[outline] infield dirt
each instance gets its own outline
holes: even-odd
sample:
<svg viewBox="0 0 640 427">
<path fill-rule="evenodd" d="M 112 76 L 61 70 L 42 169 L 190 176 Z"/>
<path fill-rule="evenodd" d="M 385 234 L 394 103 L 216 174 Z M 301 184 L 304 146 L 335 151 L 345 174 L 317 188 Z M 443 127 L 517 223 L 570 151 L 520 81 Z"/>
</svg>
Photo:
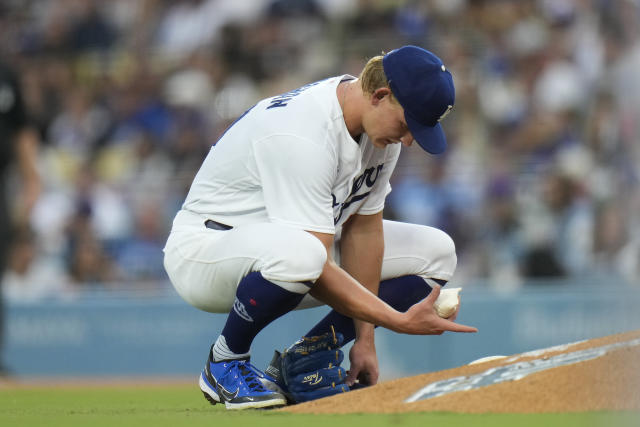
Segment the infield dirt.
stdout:
<svg viewBox="0 0 640 427">
<path fill-rule="evenodd" d="M 435 411 L 443 411 L 467 413 L 535 413 L 615 410 L 640 410 L 640 340 L 640 330 L 540 350 L 482 363 L 385 382 L 372 387 L 284 408 L 280 411 L 299 413 L 386 413 Z M 554 356 L 565 354 L 582 354 L 584 349 L 607 348 L 602 354 L 590 359 L 544 369 L 521 378 L 407 403 L 406 399 L 429 384 L 456 377 L 469 377 L 485 373 L 493 368 L 529 362 L 541 364 L 560 359 Z M 610 346 L 618 342 L 619 346 Z"/>
</svg>

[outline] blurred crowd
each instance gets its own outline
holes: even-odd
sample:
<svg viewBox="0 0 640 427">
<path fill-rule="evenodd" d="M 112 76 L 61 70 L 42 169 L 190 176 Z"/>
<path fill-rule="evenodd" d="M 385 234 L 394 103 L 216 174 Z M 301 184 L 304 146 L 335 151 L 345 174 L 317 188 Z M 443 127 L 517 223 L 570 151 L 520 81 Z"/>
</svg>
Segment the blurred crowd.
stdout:
<svg viewBox="0 0 640 427">
<path fill-rule="evenodd" d="M 41 139 L 38 167 L 43 178 L 43 191 L 31 214 L 30 227 L 17 230 L 3 286 L 8 298 L 25 299 L 64 294 L 83 288 L 154 289 L 167 285 L 161 252 L 171 223 L 205 154 L 228 125 L 256 101 L 335 74 L 357 74 L 368 58 L 405 44 L 417 44 L 437 53 L 453 73 L 457 92 L 456 107 L 444 123 L 450 149 L 442 156 L 428 156 L 415 147 L 402 151 L 385 217 L 440 227 L 450 233 L 458 249 L 458 282 L 481 278 L 494 287 L 513 288 L 530 278 L 602 278 L 606 284 L 640 282 L 640 0 L 439 0 L 425 1 L 353 0 L 6 0 L 0 3 L 0 54 L 19 73 L 27 107 Z"/>
</svg>

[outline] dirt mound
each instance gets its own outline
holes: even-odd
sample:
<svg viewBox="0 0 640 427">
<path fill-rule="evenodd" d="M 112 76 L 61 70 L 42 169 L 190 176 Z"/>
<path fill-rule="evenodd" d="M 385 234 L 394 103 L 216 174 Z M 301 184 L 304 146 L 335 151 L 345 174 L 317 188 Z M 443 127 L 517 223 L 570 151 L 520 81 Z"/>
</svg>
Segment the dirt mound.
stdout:
<svg viewBox="0 0 640 427">
<path fill-rule="evenodd" d="M 640 330 L 525 353 L 487 362 L 380 383 L 373 387 L 289 407 L 281 410 L 298 413 L 349 413 L 370 412 L 375 413 L 441 411 L 472 413 L 527 413 L 611 410 L 640 410 Z"/>
</svg>

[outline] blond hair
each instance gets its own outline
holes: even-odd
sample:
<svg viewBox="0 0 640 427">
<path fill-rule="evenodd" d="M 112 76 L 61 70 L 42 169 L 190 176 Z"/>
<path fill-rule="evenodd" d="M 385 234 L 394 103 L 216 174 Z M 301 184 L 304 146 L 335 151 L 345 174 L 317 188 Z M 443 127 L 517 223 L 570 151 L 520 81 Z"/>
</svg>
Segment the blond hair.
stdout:
<svg viewBox="0 0 640 427">
<path fill-rule="evenodd" d="M 389 89 L 389 85 L 383 66 L 383 54 L 369 59 L 360 74 L 359 79 L 363 92 L 367 94 L 373 94 L 376 89 L 384 87 Z M 392 93 L 391 99 L 395 102 L 395 98 Z"/>
</svg>

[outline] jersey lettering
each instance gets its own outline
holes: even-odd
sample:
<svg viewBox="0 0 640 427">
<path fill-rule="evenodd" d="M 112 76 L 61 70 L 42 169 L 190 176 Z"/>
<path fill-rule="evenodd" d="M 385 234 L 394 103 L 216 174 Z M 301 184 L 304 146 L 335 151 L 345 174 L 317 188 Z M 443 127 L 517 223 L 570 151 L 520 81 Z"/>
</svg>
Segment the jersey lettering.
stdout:
<svg viewBox="0 0 640 427">
<path fill-rule="evenodd" d="M 357 193 L 365 182 L 365 180 L 368 188 L 372 187 L 377 179 L 380 171 L 382 170 L 384 164 L 381 164 L 376 167 L 372 167 L 365 170 L 364 173 L 355 179 L 352 187 L 351 194 Z M 373 174 L 375 170 L 375 176 Z"/>
<path fill-rule="evenodd" d="M 290 100 L 303 92 L 307 89 L 321 82 L 313 82 L 315 83 L 310 83 L 299 88 L 295 89 L 291 91 L 277 96 L 271 99 L 270 104 L 267 108 L 268 109 L 281 107 L 285 107 Z"/>
<path fill-rule="evenodd" d="M 340 203 L 337 202 L 337 200 L 336 196 L 332 193 L 332 208 L 336 208 L 334 207 L 339 206 Z"/>
<path fill-rule="evenodd" d="M 383 169 L 384 163 L 377 166 L 366 169 L 361 175 L 354 179 L 351 191 L 349 195 L 344 202 L 338 204 L 336 196 L 332 193 L 333 204 L 332 202 L 333 207 L 340 205 L 340 209 L 337 216 L 334 219 L 334 224 L 337 224 L 343 215 L 344 211 L 352 204 L 365 198 L 370 194 L 371 190 L 377 179 L 381 170 Z M 355 194 L 362 189 L 363 184 L 366 184 L 367 191 L 361 194 Z"/>
</svg>

